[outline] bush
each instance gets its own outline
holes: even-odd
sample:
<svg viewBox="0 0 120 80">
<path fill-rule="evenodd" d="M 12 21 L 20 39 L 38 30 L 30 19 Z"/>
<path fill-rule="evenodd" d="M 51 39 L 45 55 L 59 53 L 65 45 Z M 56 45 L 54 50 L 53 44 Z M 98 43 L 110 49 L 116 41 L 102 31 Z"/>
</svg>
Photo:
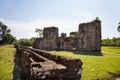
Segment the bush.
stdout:
<svg viewBox="0 0 120 80">
<path fill-rule="evenodd" d="M 0 41 L 1 46 L 2 45 L 7 44 L 11 44 L 16 41 L 15 37 L 14 37 L 10 34 L 5 34 Z"/>
<path fill-rule="evenodd" d="M 102 46 L 116 46 L 120 47 L 120 37 L 116 38 L 116 37 L 111 38 L 113 39 L 106 38 L 108 39 L 103 39 L 102 42 Z"/>
<path fill-rule="evenodd" d="M 33 42 L 34 42 L 35 38 L 27 39 L 28 38 L 25 38 L 17 40 L 14 44 L 18 44 L 26 46 L 32 46 Z"/>
</svg>

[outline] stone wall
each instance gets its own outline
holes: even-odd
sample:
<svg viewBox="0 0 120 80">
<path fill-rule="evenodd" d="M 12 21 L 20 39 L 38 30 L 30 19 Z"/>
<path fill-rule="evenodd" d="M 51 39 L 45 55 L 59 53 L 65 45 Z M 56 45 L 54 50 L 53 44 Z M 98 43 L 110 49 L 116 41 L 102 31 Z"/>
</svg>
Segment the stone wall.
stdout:
<svg viewBox="0 0 120 80">
<path fill-rule="evenodd" d="M 100 52 L 101 50 L 101 21 L 94 21 L 87 23 L 83 23 L 79 25 L 78 38 L 77 50 L 93 51 L 97 51 Z"/>
<path fill-rule="evenodd" d="M 46 49 L 48 50 L 57 49 L 57 44 L 58 32 L 58 28 L 54 27 L 50 27 L 48 28 L 44 28 L 43 33 L 44 36 L 43 37 L 45 44 L 43 45 L 46 45 L 45 48 Z"/>
<path fill-rule="evenodd" d="M 49 28 L 44 28 L 43 33 L 43 38 L 36 38 L 36 40 L 33 45 L 33 49 L 34 48 L 45 50 L 53 50 L 54 48 L 54 50 L 58 48 L 57 44 L 58 36 L 58 28 L 54 27 L 47 27 Z"/>
<path fill-rule="evenodd" d="M 79 24 L 79 28 L 77 32 L 71 32 L 69 37 L 66 37 L 64 32 L 59 38 L 58 35 L 58 28 L 56 27 L 50 27 L 44 28 L 43 33 L 43 37 L 41 40 L 40 38 L 35 40 L 33 48 L 35 48 L 43 50 L 56 50 L 54 49 L 61 50 L 77 50 L 90 51 L 94 51 L 101 52 L 101 21 L 97 20 L 94 21 L 86 23 L 83 23 Z M 36 44 L 37 43 L 39 44 Z"/>
<path fill-rule="evenodd" d="M 16 61 L 16 65 L 19 61 L 20 65 L 21 80 L 79 80 L 81 79 L 82 67 L 82 63 L 80 59 L 70 57 L 66 56 L 57 56 L 51 53 L 46 52 L 41 50 L 30 48 L 24 46 L 18 45 L 15 46 L 16 50 L 16 57 L 18 61 L 17 63 Z"/>
</svg>

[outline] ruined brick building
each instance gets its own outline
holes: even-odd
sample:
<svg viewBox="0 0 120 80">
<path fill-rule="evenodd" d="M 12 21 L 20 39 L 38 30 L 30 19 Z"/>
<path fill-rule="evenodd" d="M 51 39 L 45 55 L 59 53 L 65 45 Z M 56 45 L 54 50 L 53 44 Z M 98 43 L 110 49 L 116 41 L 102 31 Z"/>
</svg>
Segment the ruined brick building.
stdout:
<svg viewBox="0 0 120 80">
<path fill-rule="evenodd" d="M 79 28 L 77 32 L 71 32 L 69 37 L 67 37 L 63 34 L 61 34 L 60 38 L 58 35 L 58 28 L 56 27 L 50 27 L 44 28 L 43 33 L 43 38 L 37 38 L 33 45 L 34 48 L 45 50 L 56 50 L 54 49 L 61 50 L 75 50 L 90 51 L 96 51 L 101 52 L 101 22 L 100 20 L 96 20 L 91 22 L 85 23 L 83 23 L 79 24 Z"/>
</svg>

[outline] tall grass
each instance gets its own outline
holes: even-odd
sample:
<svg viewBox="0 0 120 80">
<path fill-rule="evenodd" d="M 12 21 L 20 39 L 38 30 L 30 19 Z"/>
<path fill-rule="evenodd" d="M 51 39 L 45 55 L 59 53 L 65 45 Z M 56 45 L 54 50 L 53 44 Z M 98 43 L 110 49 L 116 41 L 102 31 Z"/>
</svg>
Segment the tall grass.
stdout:
<svg viewBox="0 0 120 80">
<path fill-rule="evenodd" d="M 12 58 L 14 51 L 14 49 L 12 45 L 7 45 L 5 46 L 0 46 L 0 80 L 12 80 L 12 73 L 13 69 L 12 64 L 12 60 L 13 56 Z"/>
</svg>

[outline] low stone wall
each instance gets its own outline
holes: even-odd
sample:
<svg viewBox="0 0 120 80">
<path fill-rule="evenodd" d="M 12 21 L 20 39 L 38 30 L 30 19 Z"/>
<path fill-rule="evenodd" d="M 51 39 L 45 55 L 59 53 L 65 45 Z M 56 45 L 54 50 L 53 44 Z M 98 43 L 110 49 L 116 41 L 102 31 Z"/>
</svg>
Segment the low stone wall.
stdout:
<svg viewBox="0 0 120 80">
<path fill-rule="evenodd" d="M 79 80 L 81 79 L 82 67 L 82 63 L 80 59 L 70 57 L 66 56 L 57 56 L 51 53 L 36 49 L 30 48 L 24 46 L 18 45 L 15 46 L 16 50 L 16 57 L 19 59 L 17 59 L 20 64 L 19 65 L 21 69 L 21 80 Z"/>
</svg>

